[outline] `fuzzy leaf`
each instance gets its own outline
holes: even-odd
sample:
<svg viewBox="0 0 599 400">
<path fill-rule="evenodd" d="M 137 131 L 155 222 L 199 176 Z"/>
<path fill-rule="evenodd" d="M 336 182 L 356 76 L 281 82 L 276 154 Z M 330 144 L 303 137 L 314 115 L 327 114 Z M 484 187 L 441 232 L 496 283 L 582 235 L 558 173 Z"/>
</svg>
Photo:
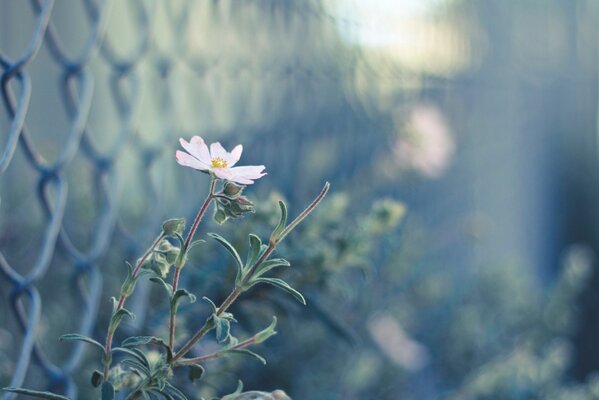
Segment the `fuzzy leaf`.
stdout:
<svg viewBox="0 0 599 400">
<path fill-rule="evenodd" d="M 67 397 L 44 391 L 36 391 L 27 389 L 7 387 L 2 389 L 4 391 L 20 394 L 32 397 L 51 400 L 71 400 Z"/>
<path fill-rule="evenodd" d="M 203 367 L 198 364 L 194 364 L 189 366 L 188 375 L 189 378 L 192 382 L 201 378 L 201 377 L 205 371 Z"/>
<path fill-rule="evenodd" d="M 116 347 L 112 349 L 112 352 L 120 352 L 125 353 L 131 356 L 143 364 L 146 368 L 150 369 L 150 364 L 145 355 L 143 352 L 137 349 L 133 348 L 129 349 L 130 348 L 120 347 Z"/>
<path fill-rule="evenodd" d="M 171 302 L 171 309 L 176 310 L 182 297 L 188 297 L 190 303 L 194 303 L 196 300 L 196 296 L 193 294 L 184 289 L 178 289 L 174 294 L 172 299 Z"/>
<path fill-rule="evenodd" d="M 135 315 L 130 311 L 124 308 L 121 308 L 113 315 L 110 323 L 110 327 L 115 330 L 118 325 L 119 325 L 124 317 L 127 316 L 133 320 L 135 319 Z"/>
<path fill-rule="evenodd" d="M 150 344 L 154 344 L 162 346 L 168 348 L 168 344 L 161 338 L 152 336 L 134 336 L 126 339 L 120 344 L 124 347 L 137 347 L 143 345 Z"/>
<path fill-rule="evenodd" d="M 205 240 L 201 239 L 199 239 L 190 243 L 189 247 L 188 245 L 188 250 L 190 250 L 196 246 L 202 243 L 205 243 Z"/>
<path fill-rule="evenodd" d="M 278 204 L 279 205 L 281 212 L 281 216 L 278 224 L 274 230 L 271 236 L 271 238 L 277 240 L 284 229 L 286 225 L 288 212 L 285 203 L 279 199 Z"/>
<path fill-rule="evenodd" d="M 61 336 L 59 340 L 64 341 L 70 341 L 74 340 L 79 341 L 83 341 L 90 344 L 94 345 L 98 347 L 103 351 L 105 351 L 105 350 L 104 346 L 95 340 L 87 336 L 86 336 L 79 334 L 71 333 L 73 334 L 66 334 Z"/>
<path fill-rule="evenodd" d="M 277 278 L 272 278 L 260 277 L 252 280 L 252 285 L 259 283 L 264 283 L 272 285 L 277 287 L 286 291 L 295 297 L 298 301 L 304 305 L 306 305 L 306 301 L 302 294 L 295 289 L 291 287 L 288 283 L 281 279 Z"/>
<path fill-rule="evenodd" d="M 167 382 L 165 386 L 164 392 L 169 394 L 176 400 L 188 400 L 186 396 L 178 389 L 169 383 Z"/>
<path fill-rule="evenodd" d="M 102 384 L 101 391 L 101 400 L 113 400 L 115 395 L 114 387 L 113 386 L 110 382 L 106 381 L 105 380 Z"/>
<path fill-rule="evenodd" d="M 217 317 L 216 315 L 213 315 L 213 319 L 215 323 L 216 331 L 216 338 L 218 343 L 222 343 L 226 341 L 229 337 L 230 331 L 230 323 L 229 319 Z"/>
<path fill-rule="evenodd" d="M 223 350 L 222 353 L 229 353 L 247 355 L 253 357 L 259 361 L 263 364 L 266 365 L 266 361 L 263 357 L 256 353 L 250 350 L 246 349 L 226 349 L 228 350 Z"/>
<path fill-rule="evenodd" d="M 208 297 L 204 296 L 202 299 L 207 302 L 210 306 L 214 314 L 215 313 L 217 312 L 217 307 L 214 302 L 210 299 Z"/>
<path fill-rule="evenodd" d="M 155 276 L 151 278 L 150 277 L 150 281 L 154 282 L 160 285 L 164 288 L 168 295 L 169 299 L 171 299 L 173 295 L 173 290 L 172 285 L 164 281 L 161 277 Z"/>
<path fill-rule="evenodd" d="M 234 247 L 234 246 L 221 236 L 215 233 L 208 233 L 208 235 L 215 239 L 232 255 L 235 260 L 240 271 L 243 269 L 243 264 L 239 255 L 237 251 Z"/>
<path fill-rule="evenodd" d="M 273 316 L 273 319 L 270 325 L 266 328 L 254 335 L 254 339 L 255 341 L 254 343 L 258 344 L 263 342 L 278 333 L 275 331 L 276 323 L 277 325 L 277 320 L 276 316 Z"/>
<path fill-rule="evenodd" d="M 245 269 L 249 269 L 256 261 L 259 257 L 262 252 L 262 242 L 260 238 L 253 234 L 249 234 L 249 243 L 250 247 L 249 248 L 248 255 L 245 266 Z"/>
<path fill-rule="evenodd" d="M 267 260 L 263 262 L 257 267 L 256 274 L 255 276 L 260 276 L 264 274 L 274 268 L 281 266 L 289 267 L 290 265 L 289 261 L 286 260 L 281 258 L 275 258 L 277 259 L 273 259 Z"/>
</svg>

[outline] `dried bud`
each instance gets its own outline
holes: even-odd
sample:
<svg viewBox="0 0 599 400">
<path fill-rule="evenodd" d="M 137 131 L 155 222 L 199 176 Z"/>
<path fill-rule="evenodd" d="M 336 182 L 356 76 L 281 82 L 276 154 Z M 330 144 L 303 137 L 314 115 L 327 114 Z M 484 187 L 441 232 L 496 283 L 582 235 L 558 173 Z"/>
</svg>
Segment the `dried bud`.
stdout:
<svg viewBox="0 0 599 400">
<path fill-rule="evenodd" d="M 180 251 L 179 247 L 174 246 L 167 240 L 165 239 L 161 241 L 158 247 L 158 252 L 165 256 L 166 261 L 171 264 L 174 264 L 178 256 Z"/>
</svg>

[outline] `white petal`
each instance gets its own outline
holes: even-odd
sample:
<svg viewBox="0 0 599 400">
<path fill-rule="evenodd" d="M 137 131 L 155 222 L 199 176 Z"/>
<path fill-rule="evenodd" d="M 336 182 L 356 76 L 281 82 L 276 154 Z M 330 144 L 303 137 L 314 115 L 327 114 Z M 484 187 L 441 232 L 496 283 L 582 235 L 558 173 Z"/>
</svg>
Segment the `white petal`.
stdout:
<svg viewBox="0 0 599 400">
<path fill-rule="evenodd" d="M 229 153 L 227 161 L 228 163 L 228 167 L 231 167 L 235 165 L 239 160 L 241 156 L 243 150 L 243 146 L 241 145 L 242 144 L 238 145 Z"/>
<path fill-rule="evenodd" d="M 182 147 L 190 154 L 195 158 L 199 160 L 207 169 L 210 164 L 210 159 L 208 149 L 202 138 L 198 136 L 194 136 L 189 143 L 182 138 L 179 140 Z"/>
<path fill-rule="evenodd" d="M 249 179 L 241 177 L 233 176 L 229 179 L 229 180 L 235 183 L 243 184 L 244 185 L 253 184 L 254 182 L 254 180 Z"/>
<path fill-rule="evenodd" d="M 210 146 L 210 151 L 211 159 L 218 158 L 220 158 L 226 161 L 229 157 L 228 158 L 228 153 L 219 142 L 215 142 L 217 143 L 212 143 Z"/>
<path fill-rule="evenodd" d="M 232 176 L 231 180 L 242 184 L 241 180 L 250 181 L 254 182 L 252 181 L 259 178 L 267 174 L 262 171 L 266 168 L 262 165 L 260 166 L 249 166 L 235 167 L 230 169 Z"/>
<path fill-rule="evenodd" d="M 231 180 L 232 176 L 230 169 L 226 168 L 213 168 L 210 170 L 214 173 L 216 177 L 221 178 L 219 179 Z"/>
<path fill-rule="evenodd" d="M 197 159 L 191 155 L 182 151 L 176 150 L 176 159 L 179 164 L 185 166 L 204 171 L 208 169 L 206 166 Z"/>
<path fill-rule="evenodd" d="M 195 136 L 190 140 L 191 144 L 197 148 L 198 152 L 197 158 L 202 162 L 209 166 L 211 162 L 210 152 L 204 140 L 199 136 Z"/>
</svg>

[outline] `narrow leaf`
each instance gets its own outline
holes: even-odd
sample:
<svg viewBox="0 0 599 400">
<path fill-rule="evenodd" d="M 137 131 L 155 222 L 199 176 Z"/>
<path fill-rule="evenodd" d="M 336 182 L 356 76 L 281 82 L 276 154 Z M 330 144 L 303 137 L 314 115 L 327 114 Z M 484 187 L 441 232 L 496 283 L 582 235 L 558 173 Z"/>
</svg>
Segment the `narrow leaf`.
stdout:
<svg viewBox="0 0 599 400">
<path fill-rule="evenodd" d="M 218 343 L 223 343 L 228 339 L 230 331 L 230 323 L 229 319 L 216 317 L 214 314 L 213 318 L 216 326 L 216 338 Z"/>
<path fill-rule="evenodd" d="M 281 279 L 277 278 L 273 278 L 259 277 L 252 281 L 252 285 L 258 283 L 264 283 L 272 285 L 277 287 L 286 291 L 295 297 L 298 301 L 304 305 L 306 305 L 306 301 L 302 294 L 292 287 L 286 282 Z"/>
<path fill-rule="evenodd" d="M 250 350 L 246 349 L 228 349 L 230 350 L 225 350 L 221 353 L 229 353 L 247 355 L 253 357 L 262 363 L 262 364 L 266 365 L 266 361 L 263 357 L 256 353 Z"/>
<path fill-rule="evenodd" d="M 189 378 L 192 382 L 201 378 L 205 370 L 204 369 L 201 365 L 197 364 L 194 364 L 189 366 L 188 375 Z"/>
<path fill-rule="evenodd" d="M 270 325 L 266 328 L 254 335 L 254 344 L 258 344 L 263 342 L 277 333 L 275 330 L 276 324 L 277 324 L 277 320 L 276 316 L 273 316 L 273 319 Z"/>
<path fill-rule="evenodd" d="M 135 319 L 135 315 L 130 311 L 124 308 L 121 308 L 114 314 L 111 320 L 110 325 L 112 329 L 116 329 L 116 328 L 121 322 L 124 317 L 127 316 L 133 320 Z"/>
<path fill-rule="evenodd" d="M 165 392 L 169 393 L 174 399 L 179 400 L 188 400 L 186 396 L 178 389 L 169 383 L 167 381 L 165 389 Z"/>
<path fill-rule="evenodd" d="M 61 336 L 59 340 L 64 341 L 81 341 L 94 345 L 98 347 L 103 351 L 105 351 L 105 350 L 104 346 L 97 341 L 87 336 L 86 336 L 79 334 L 71 333 L 73 334 L 66 334 Z"/>
<path fill-rule="evenodd" d="M 149 279 L 151 281 L 160 285 L 164 288 L 168 295 L 169 299 L 171 299 L 173 295 L 173 290 L 172 285 L 164 281 L 161 277 L 155 276 Z"/>
<path fill-rule="evenodd" d="M 258 266 L 256 271 L 256 275 L 254 276 L 260 276 L 264 274 L 274 268 L 281 266 L 289 267 L 290 265 L 289 261 L 286 260 L 281 258 L 275 258 L 277 259 L 272 259 L 265 261 Z"/>
<path fill-rule="evenodd" d="M 214 302 L 210 299 L 208 297 L 204 296 L 202 299 L 207 302 L 210 306 L 214 314 L 215 313 L 217 312 L 217 307 Z"/>
<path fill-rule="evenodd" d="M 20 394 L 32 397 L 44 399 L 55 400 L 71 400 L 67 397 L 44 391 L 36 391 L 27 389 L 7 387 L 2 389 L 4 391 Z"/>
<path fill-rule="evenodd" d="M 208 233 L 208 235 L 215 239 L 224 247 L 226 248 L 233 257 L 238 266 L 239 270 L 243 270 L 243 264 L 237 250 L 233 247 L 234 246 L 221 236 L 215 233 Z"/>
<path fill-rule="evenodd" d="M 171 309 L 176 310 L 180 301 L 182 297 L 188 297 L 190 303 L 194 303 L 196 300 L 196 296 L 193 294 L 184 289 L 178 289 L 174 294 L 172 299 L 171 302 Z"/>
<path fill-rule="evenodd" d="M 259 257 L 262 249 L 262 242 L 260 238 L 253 234 L 249 234 L 249 242 L 250 248 L 249 246 L 248 256 L 246 261 L 245 268 L 246 269 L 250 268 L 256 261 Z"/>
<path fill-rule="evenodd" d="M 124 340 L 121 344 L 124 347 L 137 347 L 143 345 L 150 344 L 154 344 L 169 348 L 168 347 L 168 344 L 161 338 L 153 336 L 133 336 L 135 337 L 130 337 Z"/>
<path fill-rule="evenodd" d="M 271 236 L 273 239 L 277 240 L 284 229 L 286 225 L 288 212 L 287 213 L 287 208 L 284 202 L 280 200 L 279 201 L 278 203 L 280 208 L 281 214 L 281 216 L 278 224 L 274 230 Z"/>
</svg>

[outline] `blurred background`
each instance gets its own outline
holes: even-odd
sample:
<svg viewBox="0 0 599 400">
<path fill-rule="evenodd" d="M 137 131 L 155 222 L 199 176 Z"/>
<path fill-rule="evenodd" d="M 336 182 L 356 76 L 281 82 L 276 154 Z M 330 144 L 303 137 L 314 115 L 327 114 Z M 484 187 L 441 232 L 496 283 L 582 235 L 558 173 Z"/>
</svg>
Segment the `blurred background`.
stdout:
<svg viewBox="0 0 599 400">
<path fill-rule="evenodd" d="M 256 214 L 237 223 L 204 225 L 201 235 L 211 230 L 232 238 L 244 250 L 248 231 L 267 235 L 276 217 L 275 198 L 286 198 L 294 215 L 317 194 L 326 179 L 332 183 L 331 193 L 318 212 L 290 237 L 280 251 L 294 266 L 284 277 L 307 296 L 308 307 L 301 307 L 281 293 L 260 287 L 233 308 L 240 322 L 234 328 L 241 337 L 267 325 L 274 314 L 279 317 L 278 335 L 256 350 L 269 360 L 265 367 L 240 358 L 213 361 L 199 384 L 179 383 L 191 398 L 221 396 L 234 390 L 240 378 L 248 389 L 283 390 L 296 399 L 594 399 L 599 397 L 599 276 L 595 270 L 599 236 L 598 26 L 599 2 L 592 0 L 288 0 L 102 1 L 0 0 L 0 300 L 0 386 L 28 386 L 90 399 L 89 377 L 99 361 L 92 349 L 56 340 L 63 333 L 78 332 L 102 339 L 110 315 L 109 297 L 117 294 L 125 272 L 124 260 L 135 260 L 156 235 L 164 218 L 194 215 L 207 189 L 207 176 L 179 167 L 173 160 L 178 138 L 196 135 L 231 146 L 244 143 L 243 164 L 265 164 L 269 175 L 245 191 L 259 206 Z M 235 275 L 229 258 L 211 241 L 194 258 L 181 283 L 195 294 L 220 301 L 229 293 Z M 168 312 L 161 304 L 160 291 L 147 282 L 130 301 L 137 318 L 123 326 L 122 338 L 132 334 L 161 334 Z M 197 328 L 209 310 L 197 305 L 181 319 L 181 338 Z"/>
</svg>

